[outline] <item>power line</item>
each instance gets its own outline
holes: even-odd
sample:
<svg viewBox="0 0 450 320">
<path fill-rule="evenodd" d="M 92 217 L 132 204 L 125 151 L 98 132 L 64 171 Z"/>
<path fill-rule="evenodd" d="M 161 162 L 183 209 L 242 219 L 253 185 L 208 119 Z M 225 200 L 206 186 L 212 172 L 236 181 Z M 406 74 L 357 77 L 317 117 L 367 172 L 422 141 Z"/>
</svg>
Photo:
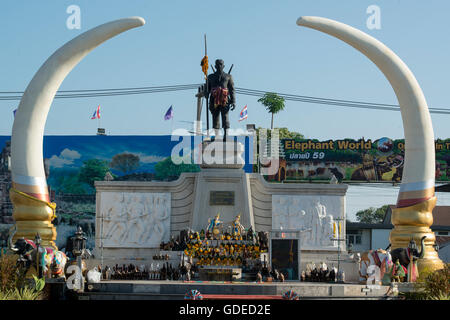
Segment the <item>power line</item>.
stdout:
<svg viewBox="0 0 450 320">
<path fill-rule="evenodd" d="M 116 88 L 96 89 L 62 90 L 56 92 L 55 99 L 74 98 L 81 98 L 104 97 L 126 95 L 144 94 L 166 92 L 189 90 L 197 90 L 201 84 L 189 84 L 185 85 L 181 85 L 145 87 Z M 391 111 L 400 111 L 399 105 L 366 102 L 351 100 L 346 100 L 334 99 L 274 92 L 275 93 L 286 100 L 291 101 L 310 103 L 334 106 L 357 108 L 378 110 Z M 0 93 L 0 101 L 7 101 L 20 100 L 22 96 L 23 92 L 17 91 L 4 91 Z M 236 88 L 236 93 L 239 94 L 257 97 L 261 97 L 269 91 L 265 91 L 243 88 Z M 429 108 L 430 113 L 443 114 L 450 114 L 450 109 L 444 108 Z M 12 94 L 21 94 L 19 95 L 10 95 Z"/>
<path fill-rule="evenodd" d="M 400 111 L 400 107 L 397 105 L 365 102 L 348 100 L 330 99 L 307 96 L 287 94 L 273 92 L 286 100 L 312 103 L 332 105 L 336 105 L 340 106 L 373 109 L 393 111 Z M 266 92 L 266 91 L 247 89 L 241 88 L 237 88 L 236 92 L 243 94 L 255 96 L 263 96 Z M 440 108 L 429 108 L 430 112 L 437 113 L 450 114 L 450 109 Z"/>
<path fill-rule="evenodd" d="M 54 99 L 67 98 L 83 98 L 103 96 L 129 95 L 138 94 L 154 93 L 161 92 L 165 92 L 197 89 L 201 84 L 191 84 L 189 85 L 163 86 L 153 87 L 126 88 L 104 89 L 76 90 L 62 90 L 57 92 Z M 23 92 L 12 91 L 10 92 L 0 92 L 0 96 L 0 100 L 20 100 L 22 96 L 1 96 L 3 94 L 12 93 L 16 93 L 23 94 Z"/>
</svg>

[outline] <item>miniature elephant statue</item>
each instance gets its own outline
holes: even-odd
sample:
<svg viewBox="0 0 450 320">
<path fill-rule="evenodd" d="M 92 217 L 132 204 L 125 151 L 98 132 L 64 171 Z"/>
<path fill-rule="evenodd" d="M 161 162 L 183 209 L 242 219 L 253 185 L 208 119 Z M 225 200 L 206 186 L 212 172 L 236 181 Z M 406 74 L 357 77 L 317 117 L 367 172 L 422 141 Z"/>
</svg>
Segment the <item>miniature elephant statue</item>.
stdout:
<svg viewBox="0 0 450 320">
<path fill-rule="evenodd" d="M 400 265 L 407 270 L 407 281 L 412 282 L 416 281 L 416 280 L 419 275 L 417 265 L 417 260 L 423 258 L 425 254 L 425 246 L 424 241 L 425 243 L 426 236 L 421 237 L 421 246 L 420 251 L 417 247 L 416 243 L 413 238 L 410 241 L 407 248 L 397 248 L 391 251 L 390 251 L 393 261 L 399 261 Z M 391 243 L 387 249 L 387 250 L 391 247 Z"/>
<path fill-rule="evenodd" d="M 39 247 L 40 259 L 39 264 L 39 268 L 42 268 L 43 274 L 49 277 L 64 277 L 64 269 L 68 259 L 64 252 L 63 252 L 49 248 Z M 10 250 L 19 255 L 19 262 L 22 262 L 26 271 L 32 266 L 36 267 L 37 245 L 31 240 L 23 238 L 19 238 L 13 245 L 10 245 Z"/>
<path fill-rule="evenodd" d="M 391 255 L 393 261 L 399 260 L 401 265 L 407 268 L 410 262 L 410 256 L 412 256 L 414 260 L 423 258 L 425 253 L 425 247 L 424 243 L 426 236 L 421 237 L 421 246 L 419 251 L 416 244 L 412 238 L 407 248 L 397 248 L 389 251 Z M 391 243 L 386 249 L 387 251 L 391 247 Z"/>
</svg>

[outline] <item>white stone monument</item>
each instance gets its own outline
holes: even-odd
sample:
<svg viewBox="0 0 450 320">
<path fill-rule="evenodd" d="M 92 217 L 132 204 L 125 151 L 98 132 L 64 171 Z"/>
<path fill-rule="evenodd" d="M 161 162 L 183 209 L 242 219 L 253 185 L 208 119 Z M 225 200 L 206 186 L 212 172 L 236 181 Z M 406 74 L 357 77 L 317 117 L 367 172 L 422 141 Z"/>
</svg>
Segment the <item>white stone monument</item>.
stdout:
<svg viewBox="0 0 450 320">
<path fill-rule="evenodd" d="M 258 173 L 244 173 L 243 168 L 243 145 L 238 142 L 224 141 L 204 142 L 202 153 L 208 155 L 202 159 L 200 172 L 182 174 L 178 180 L 169 182 L 105 181 L 96 181 L 97 197 L 96 234 L 96 257 L 103 256 L 117 262 L 120 258 L 125 262 L 135 258 L 149 260 L 158 251 L 161 241 L 167 242 L 172 237 L 176 238 L 182 230 L 191 229 L 197 231 L 207 228 L 209 219 L 219 214 L 225 230 L 231 225 L 237 215 L 240 215 L 241 224 L 246 228 L 252 227 L 254 231 L 301 230 L 310 230 L 296 233 L 299 240 L 299 251 L 308 260 L 311 256 L 324 261 L 329 255 L 338 252 L 338 244 L 330 239 L 335 229 L 336 219 L 345 219 L 345 194 L 348 186 L 341 184 L 269 183 Z M 345 244 L 341 241 L 341 249 L 344 250 Z M 345 226 L 341 235 L 345 238 Z"/>
</svg>

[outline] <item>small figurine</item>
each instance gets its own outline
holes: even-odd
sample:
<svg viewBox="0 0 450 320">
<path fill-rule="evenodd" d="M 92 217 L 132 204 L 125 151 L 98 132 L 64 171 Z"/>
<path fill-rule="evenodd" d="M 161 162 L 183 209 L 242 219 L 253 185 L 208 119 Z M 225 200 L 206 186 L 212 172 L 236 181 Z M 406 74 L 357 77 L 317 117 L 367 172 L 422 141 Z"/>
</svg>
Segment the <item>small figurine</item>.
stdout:
<svg viewBox="0 0 450 320">
<path fill-rule="evenodd" d="M 236 239 L 237 240 L 241 239 L 242 240 L 241 236 L 241 232 L 245 229 L 244 228 L 240 222 L 240 215 L 239 215 L 237 216 L 236 216 L 234 221 L 233 224 L 233 232 L 232 230 L 233 235 Z"/>
<path fill-rule="evenodd" d="M 405 267 L 401 265 L 398 259 L 397 259 L 395 264 L 392 266 L 391 271 L 391 276 L 392 282 L 402 282 L 407 272 Z"/>
<path fill-rule="evenodd" d="M 219 220 L 220 214 L 219 212 L 214 219 L 208 219 L 208 222 L 209 224 L 207 228 L 207 233 L 209 232 L 212 236 L 214 238 L 219 235 L 220 232 L 218 228 L 219 225 L 223 222 Z"/>
<path fill-rule="evenodd" d="M 256 276 L 256 279 L 257 283 L 262 283 L 262 275 L 260 271 L 259 270 Z"/>
</svg>

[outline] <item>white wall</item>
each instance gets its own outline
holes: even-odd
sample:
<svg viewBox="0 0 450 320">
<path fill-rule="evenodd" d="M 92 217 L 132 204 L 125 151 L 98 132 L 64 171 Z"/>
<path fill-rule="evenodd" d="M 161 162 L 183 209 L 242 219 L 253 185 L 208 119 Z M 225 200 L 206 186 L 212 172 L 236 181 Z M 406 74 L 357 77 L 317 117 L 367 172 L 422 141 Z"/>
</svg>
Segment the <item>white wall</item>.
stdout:
<svg viewBox="0 0 450 320">
<path fill-rule="evenodd" d="M 368 229 L 362 229 L 361 232 L 361 244 L 359 244 L 353 243 L 353 246 L 352 251 L 357 252 L 362 252 L 370 250 L 370 230 Z"/>
<path fill-rule="evenodd" d="M 449 263 L 450 261 L 450 245 L 448 245 L 443 248 L 440 249 L 438 253 L 439 258 L 445 263 Z"/>
<path fill-rule="evenodd" d="M 372 229 L 372 247 L 371 249 L 375 250 L 380 248 L 382 249 L 386 249 L 386 248 L 389 244 L 389 237 L 391 230 L 392 229 Z"/>
</svg>

